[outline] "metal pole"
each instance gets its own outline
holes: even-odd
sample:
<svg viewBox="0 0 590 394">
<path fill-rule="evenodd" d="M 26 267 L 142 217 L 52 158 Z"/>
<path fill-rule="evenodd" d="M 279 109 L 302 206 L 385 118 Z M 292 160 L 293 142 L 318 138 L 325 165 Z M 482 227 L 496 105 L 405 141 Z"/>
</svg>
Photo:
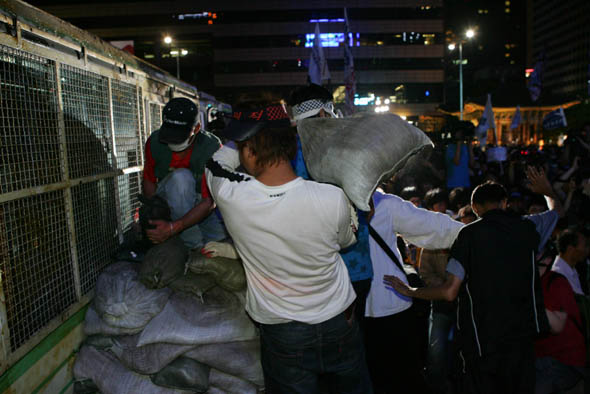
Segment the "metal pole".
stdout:
<svg viewBox="0 0 590 394">
<path fill-rule="evenodd" d="M 463 120 L 463 69 L 462 48 L 462 44 L 460 41 L 459 46 L 459 74 L 460 90 L 459 95 L 460 93 L 460 120 Z"/>
<path fill-rule="evenodd" d="M 176 75 L 177 79 L 180 79 L 180 70 L 179 65 L 180 49 L 178 49 L 178 52 L 176 56 Z"/>
</svg>

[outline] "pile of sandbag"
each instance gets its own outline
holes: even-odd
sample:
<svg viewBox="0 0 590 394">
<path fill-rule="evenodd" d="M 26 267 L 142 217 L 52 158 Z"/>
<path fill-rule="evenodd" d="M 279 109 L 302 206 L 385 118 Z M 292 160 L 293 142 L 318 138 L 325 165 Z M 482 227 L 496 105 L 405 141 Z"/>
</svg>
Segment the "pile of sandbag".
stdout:
<svg viewBox="0 0 590 394">
<path fill-rule="evenodd" d="M 245 312 L 245 275 L 240 261 L 218 257 L 208 258 L 195 251 L 179 270 L 178 263 L 181 256 L 177 253 L 163 257 L 161 248 L 141 263 L 117 262 L 106 268 L 97 281 L 94 300 L 87 313 L 84 324 L 84 331 L 87 337 L 77 356 L 74 366 L 75 385 L 74 392 L 88 394 L 93 392 L 108 393 L 259 393 L 263 388 L 263 378 L 260 360 L 260 345 L 258 331 Z"/>
</svg>

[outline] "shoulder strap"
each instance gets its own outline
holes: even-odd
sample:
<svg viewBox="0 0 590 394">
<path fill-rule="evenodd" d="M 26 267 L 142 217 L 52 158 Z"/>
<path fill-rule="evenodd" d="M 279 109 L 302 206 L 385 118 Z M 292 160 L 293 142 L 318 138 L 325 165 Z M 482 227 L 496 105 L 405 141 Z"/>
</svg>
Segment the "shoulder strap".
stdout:
<svg viewBox="0 0 590 394">
<path fill-rule="evenodd" d="M 382 238 L 374 228 L 369 224 L 369 233 L 373 238 L 386 253 L 395 264 L 400 270 L 403 274 L 407 276 L 403 267 L 395 254 Z"/>
</svg>

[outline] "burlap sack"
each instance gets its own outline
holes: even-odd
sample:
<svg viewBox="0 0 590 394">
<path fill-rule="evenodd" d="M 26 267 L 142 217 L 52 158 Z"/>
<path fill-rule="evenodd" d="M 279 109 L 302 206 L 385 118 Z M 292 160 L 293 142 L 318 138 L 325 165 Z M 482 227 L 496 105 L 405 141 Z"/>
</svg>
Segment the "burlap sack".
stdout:
<svg viewBox="0 0 590 394">
<path fill-rule="evenodd" d="M 310 175 L 315 181 L 335 184 L 341 187 L 356 207 L 364 211 L 370 211 L 369 200 L 372 194 L 381 181 L 389 178 L 402 167 L 411 156 L 428 146 L 432 146 L 430 139 L 420 130 L 394 114 L 362 114 L 358 116 L 346 118 L 309 118 L 298 122 L 297 128 L 301 140 L 303 157 Z"/>
<path fill-rule="evenodd" d="M 216 284 L 226 290 L 234 292 L 241 291 L 246 288 L 246 279 L 244 269 L 241 260 L 230 259 L 223 257 L 216 257 L 208 258 L 197 251 L 193 251 L 189 256 L 188 265 L 188 269 L 195 274 L 210 274 L 214 279 Z"/>
<path fill-rule="evenodd" d="M 184 357 L 179 357 L 152 377 L 152 382 L 160 386 L 177 389 L 190 390 L 199 393 L 206 393 L 209 387 L 209 381 L 210 367 L 195 360 Z"/>
<path fill-rule="evenodd" d="M 203 294 L 203 302 L 196 297 L 182 293 L 173 293 L 164 309 L 142 330 L 138 343 L 138 347 L 153 343 L 164 343 L 191 345 L 248 340 L 255 339 L 258 335 L 257 330 L 245 311 L 245 293 L 229 293 L 218 286 Z"/>
<path fill-rule="evenodd" d="M 76 357 L 73 369 L 75 379 L 80 380 L 91 379 L 96 385 L 102 394 L 188 394 L 192 391 L 170 389 L 155 385 L 148 376 L 139 375 L 127 369 L 111 354 L 107 352 L 99 350 L 91 346 L 82 346 Z"/>
<path fill-rule="evenodd" d="M 167 286 L 184 273 L 186 263 L 188 255 L 188 249 L 182 240 L 179 236 L 174 236 L 163 243 L 152 246 L 147 252 L 141 264 L 139 276 L 141 282 L 147 287 L 153 289 L 159 289 Z"/>
<path fill-rule="evenodd" d="M 188 293 L 197 296 L 203 302 L 203 294 L 217 285 L 212 275 L 206 274 L 196 274 L 190 271 L 189 271 L 175 280 L 167 286 L 174 291 Z"/>
<path fill-rule="evenodd" d="M 102 320 L 112 327 L 130 329 L 143 328 L 151 318 L 160 312 L 166 303 L 171 292 L 169 289 L 153 290 L 146 288 L 138 279 L 138 275 L 136 269 L 137 263 L 119 262 L 108 267 L 98 277 L 95 289 L 94 307 Z"/>
</svg>

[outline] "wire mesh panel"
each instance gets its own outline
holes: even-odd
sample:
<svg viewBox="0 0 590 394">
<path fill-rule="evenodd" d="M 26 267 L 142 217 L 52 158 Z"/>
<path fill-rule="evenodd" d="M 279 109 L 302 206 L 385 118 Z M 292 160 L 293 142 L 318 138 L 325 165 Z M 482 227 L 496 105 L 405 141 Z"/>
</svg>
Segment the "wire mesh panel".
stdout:
<svg viewBox="0 0 590 394">
<path fill-rule="evenodd" d="M 67 65 L 62 64 L 60 68 L 60 77 L 61 81 L 65 131 L 67 143 L 67 150 L 70 178 L 77 178 L 100 174 L 113 170 L 112 161 L 110 150 L 111 128 L 108 98 L 108 81 L 106 77 Z"/>
<path fill-rule="evenodd" d="M 139 109 L 139 113 L 140 139 L 140 145 L 141 149 L 144 149 L 145 143 L 147 139 L 146 130 L 144 111 L 144 107 L 142 97 L 142 88 L 140 87 L 138 88 L 139 106 L 138 104 Z M 143 156 L 143 155 L 140 155 L 140 159 L 144 157 Z M 140 160 L 142 162 L 139 164 L 143 165 L 144 163 Z"/>
<path fill-rule="evenodd" d="M 121 209 L 121 219 L 124 236 L 128 235 L 134 220 L 134 217 L 140 204 L 138 197 L 141 191 L 141 179 L 142 173 L 139 172 L 118 176 L 119 197 Z"/>
<path fill-rule="evenodd" d="M 112 254 L 118 246 L 116 205 L 114 179 L 108 178 L 97 181 L 78 185 L 72 188 L 72 196 L 76 234 L 76 240 L 81 288 L 81 293 L 86 294 L 93 289 L 98 275 L 109 262 Z"/>
<path fill-rule="evenodd" d="M 6 301 L 6 307 L 11 349 L 14 351 L 53 319 L 57 317 L 76 301 L 74 281 L 63 191 L 55 191 L 7 202 L 0 205 L 0 223 L 2 234 L 2 259 L 0 266 L 3 276 L 3 289 Z"/>
<path fill-rule="evenodd" d="M 150 116 L 151 128 L 150 132 L 152 132 L 156 130 L 161 126 L 162 120 L 161 121 L 162 108 L 159 104 L 155 103 L 150 103 Z"/>
<path fill-rule="evenodd" d="M 0 194 L 58 182 L 62 179 L 59 156 L 58 113 L 54 62 L 23 51 L 0 45 L 0 130 Z"/>
<path fill-rule="evenodd" d="M 117 168 L 122 169 L 139 165 L 141 155 L 139 150 L 141 149 L 139 135 L 140 131 L 139 127 L 138 114 L 137 95 L 136 86 L 116 80 L 112 80 L 111 88 L 116 151 L 117 151 Z"/>
</svg>

